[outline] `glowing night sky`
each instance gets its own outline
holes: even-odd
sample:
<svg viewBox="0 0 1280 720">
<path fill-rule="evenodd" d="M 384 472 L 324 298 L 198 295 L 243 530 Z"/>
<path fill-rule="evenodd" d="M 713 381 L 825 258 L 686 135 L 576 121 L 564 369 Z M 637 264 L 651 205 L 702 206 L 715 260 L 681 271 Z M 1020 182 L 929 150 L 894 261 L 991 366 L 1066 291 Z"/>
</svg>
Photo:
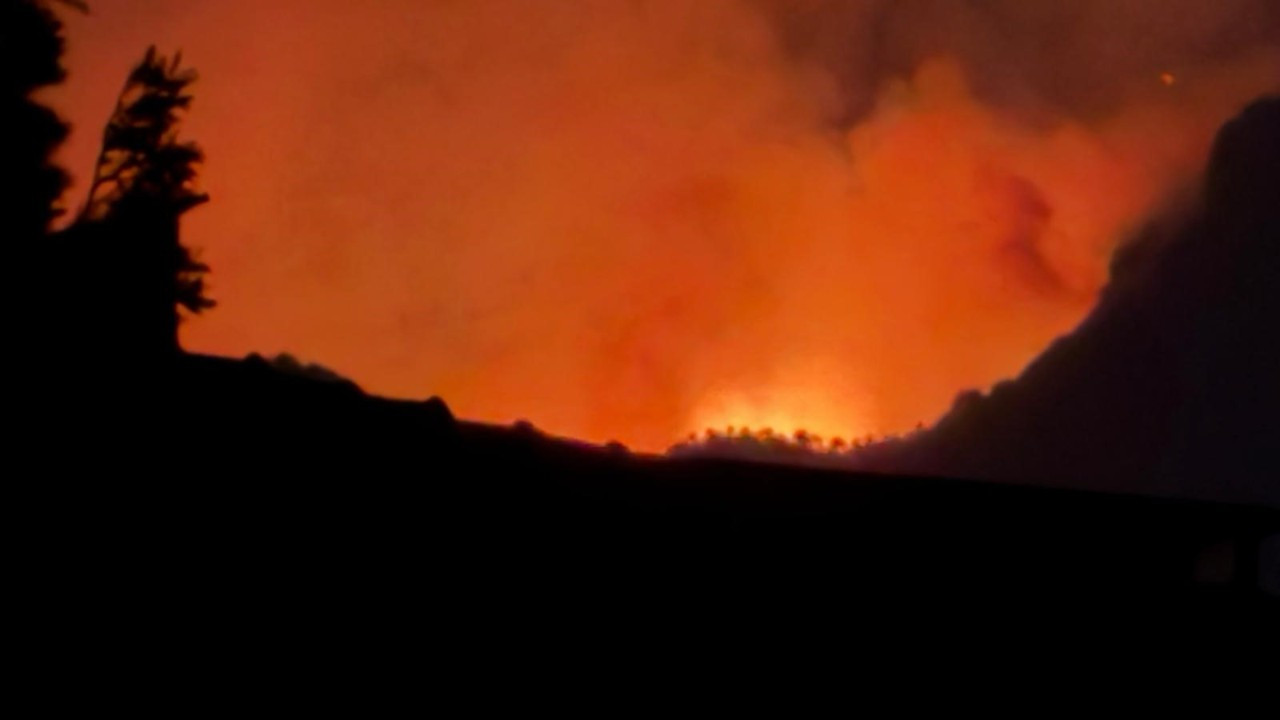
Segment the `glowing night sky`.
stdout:
<svg viewBox="0 0 1280 720">
<path fill-rule="evenodd" d="M 376 0 L 93 0 L 89 17 L 67 13 L 70 79 L 51 98 L 76 128 L 60 159 L 83 182 L 122 78 L 151 43 L 183 55 L 202 75 L 184 132 L 209 154 L 201 182 L 214 199 L 185 220 L 184 238 L 210 265 L 215 310 L 183 326 L 187 349 L 229 355 L 284 352 L 331 367 L 377 393 L 419 398 L 440 394 L 461 417 L 506 422 L 523 417 L 555 433 L 655 450 L 707 426 L 803 427 L 830 437 L 896 432 L 936 420 L 959 392 L 1010 377 L 1088 312 L 1105 280 L 1111 251 L 1199 172 L 1216 128 L 1261 92 L 1280 90 L 1280 5 L 1273 0 L 985 0 L 667 0 Z"/>
</svg>

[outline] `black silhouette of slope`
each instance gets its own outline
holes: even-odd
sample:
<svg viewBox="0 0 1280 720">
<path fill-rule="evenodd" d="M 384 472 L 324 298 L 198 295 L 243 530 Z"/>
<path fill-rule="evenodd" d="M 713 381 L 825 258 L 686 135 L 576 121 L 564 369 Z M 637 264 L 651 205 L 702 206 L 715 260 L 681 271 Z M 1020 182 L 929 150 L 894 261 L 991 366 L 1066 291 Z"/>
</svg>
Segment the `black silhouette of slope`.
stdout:
<svg viewBox="0 0 1280 720">
<path fill-rule="evenodd" d="M 1280 512 L 1265 508 L 918 477 L 885 476 L 752 463 L 655 457 L 547 437 L 527 427 L 510 428 L 457 421 L 443 403 L 388 400 L 294 362 L 185 355 L 161 376 L 137 376 L 96 431 L 60 440 L 44 457 L 46 503 L 20 507 L 33 526 L 22 547 L 39 546 L 37 588 L 58 588 L 44 601 L 66 635 L 108 649 L 114 659 L 180 647 L 187 659 L 149 674 L 167 688 L 204 687 L 203 679 L 228 671 L 314 692 L 316 677 L 342 685 L 430 674 L 448 686 L 472 670 L 509 662 L 517 675 L 539 678 L 559 652 L 640 664 L 677 661 L 672 650 L 695 638 L 726 655 L 796 641 L 852 651 L 871 646 L 899 647 L 902 634 L 962 629 L 986 643 L 998 626 L 1044 643 L 1061 620 L 1099 612 L 1112 619 L 1175 617 L 1178 645 L 1194 640 L 1199 625 L 1231 644 L 1265 644 L 1258 629 L 1280 602 L 1274 567 Z"/>
<path fill-rule="evenodd" d="M 1068 597 L 1152 597 L 1248 607 L 1266 601 L 1260 547 L 1280 530 L 1280 513 L 1268 509 L 918 477 L 886 476 L 732 461 L 670 459 L 547 437 L 528 427 L 509 428 L 457 421 L 442 401 L 400 401 L 368 396 L 353 384 L 286 362 L 185 355 L 155 387 L 165 389 L 157 404 L 180 402 L 198 411 L 157 414 L 158 422 L 105 428 L 57 463 L 72 477 L 124 476 L 84 485 L 57 507 L 61 522 L 85 529 L 115 555 L 178 582 L 248 584 L 261 594 L 292 593 L 294 585 L 343 579 L 330 593 L 389 593 L 392 605 L 413 598 L 507 619 L 564 611 L 567 598 L 584 613 L 607 613 L 652 601 L 674 612 L 742 612 L 765 605 L 835 612 L 902 602 L 934 607 L 981 598 L 1022 598 L 1037 604 Z"/>
<path fill-rule="evenodd" d="M 987 396 L 965 395 L 937 427 L 900 446 L 869 457 L 874 468 L 1018 481 L 1039 481 L 1074 487 L 1280 504 L 1280 98 L 1259 100 L 1221 131 L 1205 176 L 1199 209 L 1172 230 L 1157 225 L 1115 259 L 1111 282 L 1094 313 L 1073 333 L 1057 341 L 1015 381 L 1001 384 Z"/>
</svg>

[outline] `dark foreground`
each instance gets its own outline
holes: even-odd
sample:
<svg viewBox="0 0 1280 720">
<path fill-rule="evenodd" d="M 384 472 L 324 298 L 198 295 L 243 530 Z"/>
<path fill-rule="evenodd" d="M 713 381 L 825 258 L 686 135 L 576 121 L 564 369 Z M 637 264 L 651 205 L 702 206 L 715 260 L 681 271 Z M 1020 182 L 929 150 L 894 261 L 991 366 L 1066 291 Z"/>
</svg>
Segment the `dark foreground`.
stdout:
<svg viewBox="0 0 1280 720">
<path fill-rule="evenodd" d="M 710 460 L 669 460 L 550 439 L 533 430 L 456 422 L 443 403 L 392 401 L 364 395 L 353 385 L 280 371 L 266 363 L 186 356 L 166 380 L 174 390 L 159 402 L 200 408 L 155 428 L 120 418 L 100 431 L 99 457 L 75 453 L 50 460 L 69 469 L 87 464 L 131 468 L 136 474 L 62 497 L 69 515 L 97 534 L 84 547 L 111 547 L 125 559 L 152 558 L 154 579 L 188 577 L 209 592 L 236 594 L 317 581 L 334 593 L 393 592 L 387 600 L 471 598 L 466 602 L 506 604 L 519 597 L 524 608 L 586 596 L 651 597 L 667 603 L 732 597 L 734 604 L 777 601 L 817 607 L 889 602 L 952 604 L 982 599 L 1051 601 L 1070 597 L 1109 601 L 1142 598 L 1260 608 L 1277 603 L 1276 537 L 1280 534 L 1280 513 L 1276 509 L 926 478 L 879 476 Z"/>
<path fill-rule="evenodd" d="M 386 699 L 378 687 L 426 688 L 487 702 L 508 697 L 516 677 L 543 690 L 568 686 L 580 698 L 588 678 L 639 681 L 676 666 L 698 678 L 764 657 L 771 666 L 852 658 L 909 680 L 919 663 L 949 652 L 945 666 L 978 673 L 995 637 L 1064 661 L 1133 643 L 1112 631 L 1097 634 L 1097 617 L 1126 634 L 1140 627 L 1140 648 L 1230 647 L 1230 653 L 1194 651 L 1202 664 L 1274 649 L 1277 608 L 1276 540 L 1280 515 L 1275 509 L 921 478 L 873 476 L 717 461 L 673 461 L 552 440 L 533 431 L 456 422 L 442 402 L 398 402 L 367 396 L 353 385 L 281 371 L 266 362 L 186 356 L 93 405 L 68 395 L 57 434 L 71 439 L 40 456 L 41 502 L 20 509 L 32 531 L 21 535 L 18 556 L 35 566 L 28 590 L 41 613 L 39 658 L 90 668 L 96 694 L 145 684 L 147 697 L 241 709 L 261 690 L 290 703 L 367 710 Z"/>
</svg>

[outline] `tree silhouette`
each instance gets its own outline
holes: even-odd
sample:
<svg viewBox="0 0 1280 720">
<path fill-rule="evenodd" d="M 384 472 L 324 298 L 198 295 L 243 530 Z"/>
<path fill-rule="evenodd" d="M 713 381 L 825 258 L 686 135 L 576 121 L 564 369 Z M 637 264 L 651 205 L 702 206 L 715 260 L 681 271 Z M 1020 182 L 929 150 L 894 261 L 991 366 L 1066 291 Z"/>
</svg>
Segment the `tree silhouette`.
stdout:
<svg viewBox="0 0 1280 720">
<path fill-rule="evenodd" d="M 60 60 L 63 52 L 62 26 L 56 15 L 42 2 L 35 0 L 0 0 L 0 114 L 7 126 L 0 154 L 0 214 L 10 237 L 29 241 L 44 235 L 59 212 L 54 205 L 67 185 L 67 174 L 50 162 L 50 156 L 66 137 L 67 127 L 53 111 L 35 102 L 32 96 L 39 89 L 62 82 L 66 74 Z M 66 3 L 82 9 L 80 3 Z"/>
<path fill-rule="evenodd" d="M 169 355 L 178 352 L 177 330 L 182 309 L 194 315 L 215 305 L 205 294 L 204 274 L 210 270 L 180 242 L 179 221 L 185 213 L 210 199 L 194 186 L 203 153 L 196 144 L 178 139 L 180 123 L 193 98 L 188 91 L 196 72 L 182 68 L 180 54 L 168 59 L 151 48 L 128 76 L 106 128 L 87 198 L 76 223 L 66 233 L 72 252 L 90 276 L 80 278 L 81 298 L 103 321 L 100 340 L 125 348 L 128 354 Z"/>
<path fill-rule="evenodd" d="M 68 183 L 66 174 L 51 162 L 51 156 L 67 135 L 67 127 L 53 111 L 33 100 L 34 93 L 64 80 L 62 24 L 55 12 L 56 4 L 86 11 L 79 0 L 0 0 L 0 111 L 9 131 L 0 136 L 0 226 L 11 247 L 11 269 L 23 269 L 18 279 L 30 282 L 23 322 L 32 345 L 45 348 L 47 357 L 69 360 L 83 347 L 104 347 L 123 358 L 170 356 L 178 351 L 177 330 L 181 311 L 196 314 L 215 305 L 207 296 L 204 277 L 208 270 L 179 240 L 179 218 L 209 198 L 193 186 L 203 154 L 196 144 L 178 139 L 180 121 L 193 100 L 188 90 L 197 75 L 181 66 L 180 55 L 168 60 L 151 47 L 127 78 L 106 129 L 87 200 L 73 223 L 56 233 L 50 227 L 61 211 L 56 205 Z M 61 375 L 67 368 L 50 368 L 48 372 Z"/>
<path fill-rule="evenodd" d="M 207 194 L 195 190 L 196 165 L 203 161 L 203 152 L 195 143 L 178 141 L 178 132 L 182 113 L 189 108 L 193 97 L 186 90 L 197 77 L 194 70 L 181 68 L 181 53 L 175 55 L 171 61 L 158 54 L 153 45 L 127 79 L 106 130 L 82 217 L 92 221 L 132 220 L 147 216 L 175 226 L 162 238 L 175 280 L 174 301 L 194 314 L 215 305 L 205 296 L 203 276 L 210 268 L 194 259 L 190 251 L 178 241 L 176 222 L 183 213 L 210 200 Z"/>
</svg>

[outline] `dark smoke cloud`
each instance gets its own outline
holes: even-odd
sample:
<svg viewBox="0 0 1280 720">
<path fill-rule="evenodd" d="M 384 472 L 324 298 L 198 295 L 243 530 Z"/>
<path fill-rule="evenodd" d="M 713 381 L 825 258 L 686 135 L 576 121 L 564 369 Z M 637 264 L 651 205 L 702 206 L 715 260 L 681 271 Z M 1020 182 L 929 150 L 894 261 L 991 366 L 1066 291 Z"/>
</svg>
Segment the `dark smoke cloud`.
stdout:
<svg viewBox="0 0 1280 720">
<path fill-rule="evenodd" d="M 1059 116 L 1090 121 L 1113 114 L 1140 99 L 1160 92 L 1152 80 L 1168 72 L 1181 82 L 1197 82 L 1224 67 L 1237 67 L 1264 57 L 1280 60 L 1280 4 L 1270 0 L 1077 0 L 1070 2 L 1040 2 L 1020 0 L 757 0 L 775 20 L 793 56 L 825 67 L 838 82 L 837 118 L 851 124 L 873 109 L 876 91 L 887 79 L 909 77 L 926 60 L 943 56 L 959 59 L 981 100 L 1042 119 Z"/>
</svg>

